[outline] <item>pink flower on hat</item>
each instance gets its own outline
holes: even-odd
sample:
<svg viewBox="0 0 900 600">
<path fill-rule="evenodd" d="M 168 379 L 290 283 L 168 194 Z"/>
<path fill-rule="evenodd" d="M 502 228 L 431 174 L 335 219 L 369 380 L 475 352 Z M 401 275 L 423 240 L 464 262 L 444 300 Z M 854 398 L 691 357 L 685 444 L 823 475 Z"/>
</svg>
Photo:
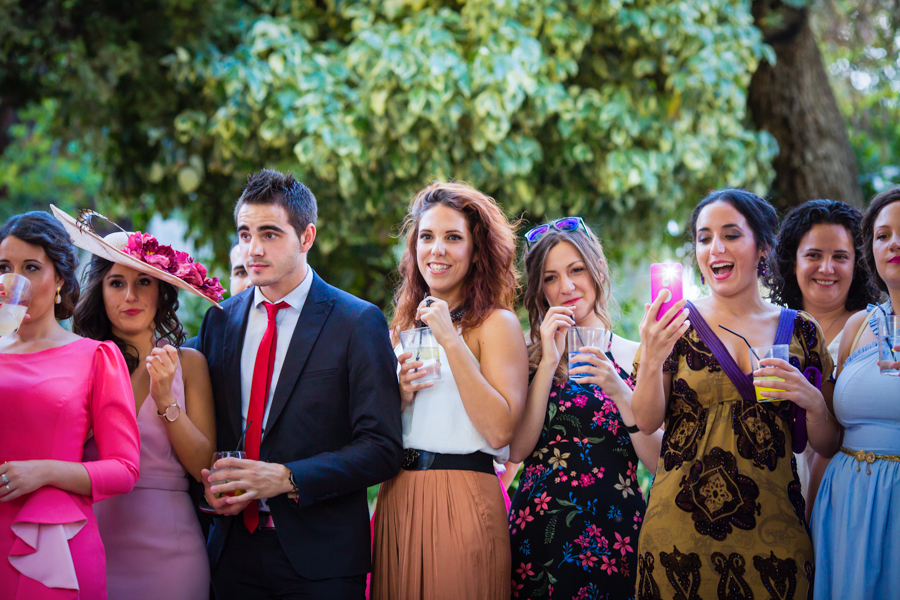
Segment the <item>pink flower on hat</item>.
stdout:
<svg viewBox="0 0 900 600">
<path fill-rule="evenodd" d="M 159 244 L 158 240 L 151 234 L 138 231 L 129 236 L 124 252 L 142 261 L 163 271 L 171 274 L 196 288 L 206 297 L 218 302 L 223 298 L 224 290 L 217 277 L 208 278 L 206 269 L 200 262 L 194 262 L 193 258 L 185 252 L 175 250 L 170 246 Z"/>
</svg>

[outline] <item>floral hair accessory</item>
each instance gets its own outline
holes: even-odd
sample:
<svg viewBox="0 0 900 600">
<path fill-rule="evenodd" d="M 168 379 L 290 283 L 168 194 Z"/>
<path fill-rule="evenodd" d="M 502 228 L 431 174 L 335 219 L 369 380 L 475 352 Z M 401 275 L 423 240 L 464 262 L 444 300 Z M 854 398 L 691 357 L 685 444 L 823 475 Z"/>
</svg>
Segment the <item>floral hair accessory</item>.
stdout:
<svg viewBox="0 0 900 600">
<path fill-rule="evenodd" d="M 93 211 L 82 211 L 77 220 L 51 204 L 52 213 L 64 226 L 74 245 L 101 258 L 144 273 L 200 297 L 221 308 L 218 302 L 223 298 L 224 290 L 217 277 L 210 278 L 206 269 L 201 263 L 195 262 L 189 254 L 159 243 L 156 237 L 147 233 L 126 231 L 102 215 Z M 92 225 L 92 219 L 100 219 L 115 227 L 117 231 L 101 237 Z"/>
<path fill-rule="evenodd" d="M 194 287 L 207 297 L 217 302 L 222 299 L 225 291 L 219 282 L 219 277 L 207 278 L 207 269 L 200 263 L 194 261 L 192 257 L 185 252 L 174 250 L 171 246 L 159 244 L 157 238 L 151 234 L 138 231 L 129 235 L 127 243 L 123 251 L 148 264 L 173 275 Z"/>
</svg>

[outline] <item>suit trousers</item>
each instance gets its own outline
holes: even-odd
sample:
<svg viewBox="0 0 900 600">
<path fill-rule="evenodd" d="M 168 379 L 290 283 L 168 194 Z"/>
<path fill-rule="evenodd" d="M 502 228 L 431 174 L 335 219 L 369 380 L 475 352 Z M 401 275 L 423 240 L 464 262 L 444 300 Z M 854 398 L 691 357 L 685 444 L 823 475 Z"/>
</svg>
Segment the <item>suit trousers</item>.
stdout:
<svg viewBox="0 0 900 600">
<path fill-rule="evenodd" d="M 361 600 L 365 599 L 366 575 L 316 580 L 309 580 L 299 575 L 289 561 L 274 530 L 258 530 L 252 534 L 245 527 L 242 519 L 238 516 L 232 519 L 231 528 L 220 559 L 212 574 L 212 583 L 217 600 Z"/>
</svg>

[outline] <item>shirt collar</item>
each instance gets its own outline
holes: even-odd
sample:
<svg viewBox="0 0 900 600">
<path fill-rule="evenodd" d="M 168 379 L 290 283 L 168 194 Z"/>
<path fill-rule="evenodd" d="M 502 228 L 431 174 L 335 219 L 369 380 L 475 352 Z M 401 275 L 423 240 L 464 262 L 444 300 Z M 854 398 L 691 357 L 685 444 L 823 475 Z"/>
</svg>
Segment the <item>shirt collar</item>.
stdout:
<svg viewBox="0 0 900 600">
<path fill-rule="evenodd" d="M 272 303 L 286 302 L 290 306 L 298 311 L 302 310 L 303 305 L 306 300 L 312 284 L 314 272 L 311 267 L 307 264 L 307 273 L 303 280 L 294 289 L 281 299 Z M 271 302 L 262 293 L 258 287 L 254 287 L 254 300 L 253 304 L 254 308 L 259 308 L 263 302 Z"/>
</svg>

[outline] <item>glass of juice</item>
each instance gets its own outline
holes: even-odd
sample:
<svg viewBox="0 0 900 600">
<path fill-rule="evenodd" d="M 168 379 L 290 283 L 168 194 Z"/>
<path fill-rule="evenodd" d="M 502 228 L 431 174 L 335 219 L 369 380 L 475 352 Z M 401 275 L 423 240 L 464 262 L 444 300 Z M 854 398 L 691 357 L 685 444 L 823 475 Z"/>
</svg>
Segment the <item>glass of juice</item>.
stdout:
<svg viewBox="0 0 900 600">
<path fill-rule="evenodd" d="M 6 294 L 0 297 L 0 335 L 10 335 L 17 331 L 25 315 L 33 293 L 32 287 L 29 280 L 24 276 L 12 273 L 0 275 L 0 290 Z"/>
<path fill-rule="evenodd" d="M 760 360 L 770 358 L 780 359 L 785 361 L 789 361 L 789 345 L 785 344 L 777 345 L 752 347 L 750 354 L 752 369 L 755 372 L 761 368 L 766 370 L 771 369 L 773 375 L 754 376 L 754 381 L 762 381 L 783 382 L 784 379 L 775 375 L 778 372 L 776 368 L 760 365 Z M 780 401 L 780 398 L 763 397 L 759 392 L 764 391 L 775 392 L 782 391 L 776 388 L 756 387 L 756 398 L 758 402 Z"/>
<path fill-rule="evenodd" d="M 217 468 L 215 467 L 217 460 L 225 458 L 231 458 L 246 459 L 246 453 L 243 451 L 220 451 L 213 454 L 210 470 L 210 475 L 221 470 L 229 470 L 234 467 Z M 215 494 L 215 498 L 230 497 L 240 496 L 246 492 L 243 490 L 235 490 L 228 492 L 220 492 Z M 216 486 L 231 482 L 229 480 L 215 482 Z"/>
<path fill-rule="evenodd" d="M 572 375 L 571 371 L 580 366 L 588 366 L 590 363 L 579 361 L 578 356 L 585 356 L 578 350 L 583 347 L 594 347 L 598 348 L 602 351 L 606 351 L 606 330 L 602 328 L 590 327 L 579 327 L 570 327 L 567 332 L 568 358 L 568 367 L 570 374 L 569 379 L 579 379 L 589 375 L 585 373 L 581 373 Z"/>
</svg>

